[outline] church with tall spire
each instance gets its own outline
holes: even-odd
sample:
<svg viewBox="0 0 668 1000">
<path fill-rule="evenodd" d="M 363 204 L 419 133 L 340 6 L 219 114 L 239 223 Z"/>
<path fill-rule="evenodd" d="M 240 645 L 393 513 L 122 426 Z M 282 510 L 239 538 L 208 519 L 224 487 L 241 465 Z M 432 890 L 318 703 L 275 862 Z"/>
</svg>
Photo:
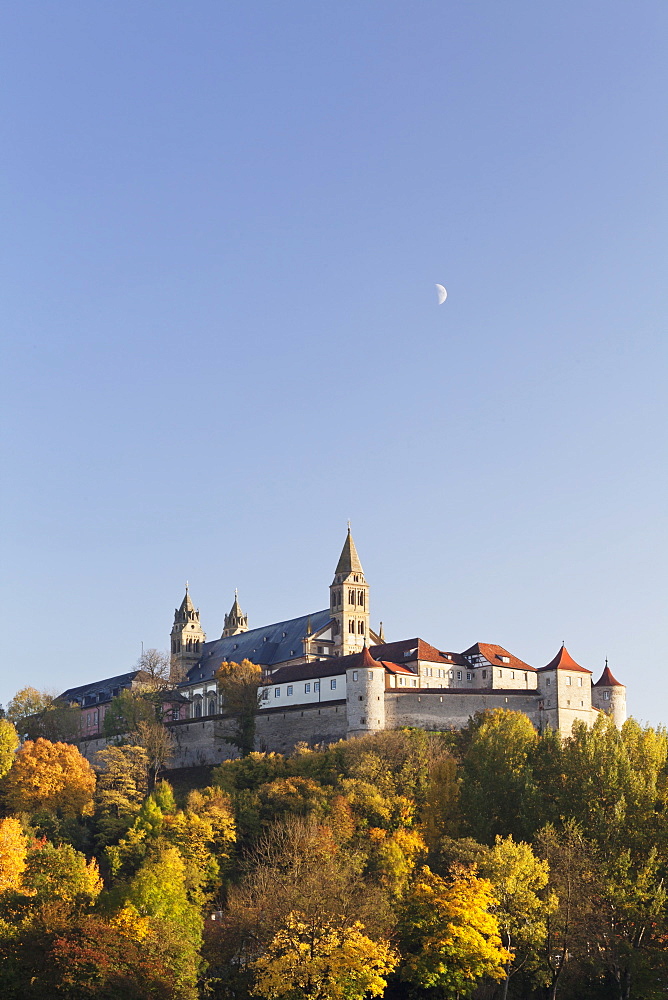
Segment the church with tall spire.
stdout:
<svg viewBox="0 0 668 1000">
<path fill-rule="evenodd" d="M 299 742 L 317 744 L 389 728 L 412 727 L 436 730 L 462 728 L 475 713 L 500 708 L 524 713 L 537 729 L 551 728 L 568 737 L 574 724 L 591 725 L 605 713 L 620 727 L 626 718 L 626 690 L 607 666 L 596 683 L 590 670 L 576 662 L 564 645 L 544 667 L 534 667 L 498 644 L 478 642 L 460 652 L 433 645 L 417 636 L 387 642 L 381 622 L 376 632 L 372 627 L 370 589 L 349 525 L 331 582 L 327 607 L 259 627 L 242 608 L 237 591 L 218 638 L 208 641 L 187 584 L 180 606 L 175 609 L 170 638 L 172 691 L 164 693 L 178 747 L 172 766 L 220 762 L 230 752 L 225 707 L 216 676 L 221 663 L 248 660 L 262 668 L 259 702 L 257 749 L 287 752 Z M 138 670 L 64 692 L 61 698 L 82 708 L 82 741 L 99 740 L 105 712 L 121 689 L 142 683 L 142 670 Z"/>
</svg>

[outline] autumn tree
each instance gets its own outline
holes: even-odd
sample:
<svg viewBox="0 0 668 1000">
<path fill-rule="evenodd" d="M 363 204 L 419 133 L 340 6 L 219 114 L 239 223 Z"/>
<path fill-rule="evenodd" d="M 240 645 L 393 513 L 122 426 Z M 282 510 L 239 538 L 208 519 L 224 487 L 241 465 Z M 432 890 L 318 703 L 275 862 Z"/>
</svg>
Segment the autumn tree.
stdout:
<svg viewBox="0 0 668 1000">
<path fill-rule="evenodd" d="M 132 745 L 110 745 L 97 753 L 95 763 L 98 775 L 95 802 L 95 808 L 97 831 L 97 842 L 102 845 L 114 842 L 123 834 L 139 811 L 144 798 L 148 790 L 148 775 L 149 761 L 145 747 Z"/>
<path fill-rule="evenodd" d="M 137 724 L 134 736 L 137 745 L 144 749 L 147 757 L 151 786 L 156 784 L 160 772 L 173 755 L 174 751 L 174 739 L 170 731 L 162 722 L 154 720 L 142 720 Z"/>
<path fill-rule="evenodd" d="M 226 661 L 221 664 L 215 675 L 219 691 L 222 696 L 224 713 L 231 717 L 232 725 L 224 738 L 239 750 L 242 755 L 246 756 L 254 750 L 256 719 L 260 698 L 260 687 L 262 683 L 262 668 L 245 658 L 240 664 Z"/>
<path fill-rule="evenodd" d="M 41 692 L 30 686 L 26 686 L 17 692 L 8 704 L 6 714 L 9 721 L 13 723 L 21 735 L 23 735 L 26 721 L 46 709 L 54 698 L 45 692 Z"/>
<path fill-rule="evenodd" d="M 84 855 L 68 844 L 55 846 L 47 841 L 38 841 L 26 856 L 26 865 L 23 877 L 23 889 L 30 898 L 31 905 L 59 900 L 72 906 L 86 907 L 93 904 L 102 890 L 102 884 L 97 863 L 94 859 L 87 861 Z"/>
<path fill-rule="evenodd" d="M 19 744 L 19 738 L 15 726 L 8 720 L 4 718 L 0 718 L 0 779 L 6 775 L 14 762 L 15 754 Z"/>
<path fill-rule="evenodd" d="M 146 690 L 163 691 L 170 686 L 170 669 L 171 663 L 169 654 L 154 648 L 144 649 L 135 666 L 142 674 L 140 681 L 141 687 Z"/>
<path fill-rule="evenodd" d="M 67 816 L 91 813 L 96 782 L 95 774 L 90 764 L 73 745 L 66 743 L 54 743 L 41 738 L 34 741 L 27 741 L 17 753 L 13 764 L 4 781 L 4 798 L 9 809 L 14 812 L 45 810 Z"/>
<path fill-rule="evenodd" d="M 140 722 L 160 722 L 161 711 L 155 700 L 139 690 L 124 689 L 112 701 L 104 717 L 103 724 L 103 734 L 109 739 L 135 733 Z"/>
<path fill-rule="evenodd" d="M 26 866 L 27 840 L 20 823 L 15 817 L 8 817 L 0 820 L 0 894 L 10 891 L 18 891 L 22 883 L 23 874 Z"/>
<path fill-rule="evenodd" d="M 277 932 L 264 953 L 254 964 L 257 976 L 254 993 L 271 1000 L 360 1000 L 367 995 L 382 996 L 386 986 L 386 977 L 397 964 L 397 957 L 386 941 L 373 941 L 363 933 L 364 927 L 359 921 L 349 926 L 339 926 L 331 920 L 323 922 L 312 915 L 310 919 L 300 913 L 290 913 L 283 927 Z"/>
<path fill-rule="evenodd" d="M 490 881 L 477 876 L 472 869 L 455 868 L 447 879 L 439 877 L 424 866 L 407 897 L 400 918 L 403 964 L 400 971 L 403 979 L 421 988 L 437 988 L 444 999 L 469 995 L 483 976 L 498 980 L 504 979 L 506 965 L 513 957 L 502 945 L 497 918 L 491 912 L 498 903 Z"/>
</svg>

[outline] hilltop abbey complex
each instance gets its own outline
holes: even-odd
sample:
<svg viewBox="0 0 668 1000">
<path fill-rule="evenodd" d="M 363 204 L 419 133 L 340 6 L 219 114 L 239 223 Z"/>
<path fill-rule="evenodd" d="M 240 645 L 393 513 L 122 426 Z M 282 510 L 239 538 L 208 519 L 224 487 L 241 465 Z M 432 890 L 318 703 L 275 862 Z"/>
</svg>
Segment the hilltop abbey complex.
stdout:
<svg viewBox="0 0 668 1000">
<path fill-rule="evenodd" d="M 264 668 L 256 730 L 256 749 L 289 752 L 299 741 L 313 745 L 391 728 L 410 727 L 437 730 L 463 727 L 477 711 L 500 708 L 523 712 L 540 731 L 548 726 L 568 736 L 576 719 L 591 725 L 601 711 L 610 714 L 619 727 L 626 717 L 626 690 L 606 667 L 595 684 L 591 671 L 577 664 L 563 645 L 547 664 L 536 669 L 499 645 L 479 642 L 460 652 L 449 651 L 417 637 L 386 643 L 381 624 L 377 633 L 371 628 L 369 587 L 349 528 L 329 589 L 329 607 L 285 621 L 251 629 L 236 596 L 220 637 L 208 641 L 188 589 L 175 615 L 170 637 L 172 673 L 177 692 L 170 697 L 170 726 L 177 747 L 171 766 L 217 763 L 235 754 L 228 740 L 229 723 L 215 677 L 221 662 L 248 659 Z M 82 747 L 90 757 L 103 744 L 102 721 L 113 699 L 121 690 L 141 684 L 141 672 L 137 670 L 63 692 L 62 698 L 81 707 Z"/>
</svg>

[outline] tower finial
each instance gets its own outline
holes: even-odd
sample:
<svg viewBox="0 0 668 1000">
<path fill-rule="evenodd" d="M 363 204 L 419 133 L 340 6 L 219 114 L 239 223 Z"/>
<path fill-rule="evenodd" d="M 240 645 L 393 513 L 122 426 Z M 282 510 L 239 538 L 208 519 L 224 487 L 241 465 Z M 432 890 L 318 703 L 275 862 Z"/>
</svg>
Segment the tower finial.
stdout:
<svg viewBox="0 0 668 1000">
<path fill-rule="evenodd" d="M 188 592 L 189 586 L 188 580 L 186 580 L 185 587 L 186 593 Z"/>
<path fill-rule="evenodd" d="M 348 519 L 347 523 L 347 527 L 349 534 L 351 530 L 351 521 L 352 520 Z"/>
</svg>

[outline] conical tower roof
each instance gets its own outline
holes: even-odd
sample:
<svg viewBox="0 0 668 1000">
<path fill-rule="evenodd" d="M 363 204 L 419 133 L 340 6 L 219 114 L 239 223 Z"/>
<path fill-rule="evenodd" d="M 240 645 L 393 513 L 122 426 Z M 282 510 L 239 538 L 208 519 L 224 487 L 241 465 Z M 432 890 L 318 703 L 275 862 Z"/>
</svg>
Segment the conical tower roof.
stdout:
<svg viewBox="0 0 668 1000">
<path fill-rule="evenodd" d="M 607 659 L 606 664 L 600 679 L 592 686 L 597 687 L 625 687 L 621 683 L 616 680 L 612 674 L 607 664 Z"/>
<path fill-rule="evenodd" d="M 351 532 L 350 526 L 348 532 L 335 572 L 337 574 L 347 575 L 351 573 L 363 573 L 363 571 Z"/>
<path fill-rule="evenodd" d="M 571 657 L 564 644 L 550 663 L 538 670 L 546 670 L 559 669 L 572 670 L 591 674 L 592 672 L 581 666 Z"/>
<path fill-rule="evenodd" d="M 186 584 L 185 596 L 184 597 L 178 612 L 182 613 L 195 610 L 194 606 L 190 597 L 189 592 L 188 584 Z"/>
</svg>

